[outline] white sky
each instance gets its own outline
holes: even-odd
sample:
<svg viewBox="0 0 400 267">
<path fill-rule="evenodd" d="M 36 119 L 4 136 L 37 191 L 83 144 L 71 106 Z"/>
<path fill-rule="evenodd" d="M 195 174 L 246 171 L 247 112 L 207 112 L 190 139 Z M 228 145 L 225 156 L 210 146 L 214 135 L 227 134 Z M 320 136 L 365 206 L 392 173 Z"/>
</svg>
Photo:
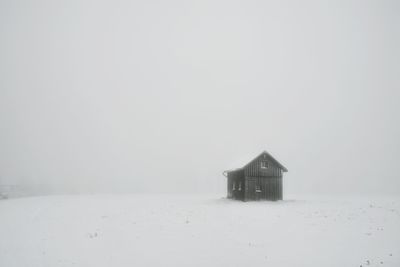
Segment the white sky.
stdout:
<svg viewBox="0 0 400 267">
<path fill-rule="evenodd" d="M 45 192 L 217 192 L 225 193 L 225 178 L 220 174 L 232 162 L 250 153 L 257 155 L 263 150 L 267 150 L 290 170 L 285 176 L 285 193 L 400 193 L 399 169 L 400 149 L 400 1 L 237 1 L 84 1 L 78 0 L 52 1 L 0 0 L 0 184 L 16 184 L 40 187 Z"/>
</svg>

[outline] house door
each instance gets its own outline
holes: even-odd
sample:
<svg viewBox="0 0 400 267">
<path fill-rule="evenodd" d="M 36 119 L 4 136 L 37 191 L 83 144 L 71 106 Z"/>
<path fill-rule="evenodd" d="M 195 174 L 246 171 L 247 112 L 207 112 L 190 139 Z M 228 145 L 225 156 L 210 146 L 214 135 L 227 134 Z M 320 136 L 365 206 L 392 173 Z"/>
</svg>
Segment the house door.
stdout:
<svg viewBox="0 0 400 267">
<path fill-rule="evenodd" d="M 250 200 L 256 200 L 256 179 L 252 178 L 253 179 L 248 179 L 247 183 L 246 198 Z"/>
</svg>

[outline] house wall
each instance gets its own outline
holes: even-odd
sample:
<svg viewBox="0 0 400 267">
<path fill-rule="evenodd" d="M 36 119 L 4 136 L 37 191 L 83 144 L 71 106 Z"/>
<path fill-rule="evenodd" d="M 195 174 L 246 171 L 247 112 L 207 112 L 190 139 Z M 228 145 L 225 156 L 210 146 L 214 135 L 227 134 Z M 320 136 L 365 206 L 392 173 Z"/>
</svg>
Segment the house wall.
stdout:
<svg viewBox="0 0 400 267">
<path fill-rule="evenodd" d="M 282 200 L 282 177 L 274 177 L 245 177 L 245 193 L 244 200 Z"/>
<path fill-rule="evenodd" d="M 259 200 L 263 199 L 270 200 L 282 200 L 282 170 L 268 155 L 262 154 L 247 165 L 244 170 L 246 188 L 245 189 L 245 200 Z M 268 162 L 268 168 L 261 168 L 261 164 L 262 160 Z"/>
<path fill-rule="evenodd" d="M 228 173 L 227 192 L 227 197 L 242 200 L 244 200 L 245 183 L 244 174 L 244 170 L 240 170 L 231 172 Z"/>
</svg>

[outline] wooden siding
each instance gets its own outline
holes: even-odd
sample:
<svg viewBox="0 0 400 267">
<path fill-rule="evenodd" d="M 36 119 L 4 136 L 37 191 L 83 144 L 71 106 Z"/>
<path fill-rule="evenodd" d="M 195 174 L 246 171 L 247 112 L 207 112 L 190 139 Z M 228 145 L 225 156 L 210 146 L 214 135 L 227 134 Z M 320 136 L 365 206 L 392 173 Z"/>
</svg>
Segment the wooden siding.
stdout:
<svg viewBox="0 0 400 267">
<path fill-rule="evenodd" d="M 245 183 L 246 187 L 245 196 L 245 200 L 259 200 L 263 199 L 270 200 L 282 200 L 282 177 L 245 177 Z"/>
<path fill-rule="evenodd" d="M 244 170 L 245 179 L 246 187 L 245 196 L 245 200 L 259 200 L 263 199 L 270 200 L 282 200 L 282 169 L 272 160 L 266 155 L 262 154 L 247 165 Z M 261 168 L 261 162 L 266 161 L 268 164 L 268 168 Z"/>
<path fill-rule="evenodd" d="M 274 161 L 270 159 L 267 155 L 263 154 L 258 157 L 245 167 L 245 176 L 250 177 L 262 177 L 269 176 L 280 177 L 282 172 L 282 169 L 274 163 Z M 264 161 L 268 162 L 268 168 L 261 168 L 261 162 Z"/>
</svg>

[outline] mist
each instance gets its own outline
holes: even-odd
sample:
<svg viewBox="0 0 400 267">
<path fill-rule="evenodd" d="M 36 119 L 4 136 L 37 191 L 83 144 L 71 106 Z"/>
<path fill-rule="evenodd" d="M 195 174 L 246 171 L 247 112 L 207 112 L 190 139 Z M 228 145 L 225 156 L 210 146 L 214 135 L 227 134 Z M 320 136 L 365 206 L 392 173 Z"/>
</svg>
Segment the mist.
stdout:
<svg viewBox="0 0 400 267">
<path fill-rule="evenodd" d="M 399 194 L 400 115 L 400 5 L 398 1 L 115 1 L 42 1 L 14 0 L 0 2 L 0 185 L 16 185 L 39 194 L 64 193 L 215 193 L 226 194 L 226 179 L 221 173 L 246 154 L 256 156 L 265 149 L 290 171 L 284 175 L 284 193 L 337 194 Z"/>
</svg>

